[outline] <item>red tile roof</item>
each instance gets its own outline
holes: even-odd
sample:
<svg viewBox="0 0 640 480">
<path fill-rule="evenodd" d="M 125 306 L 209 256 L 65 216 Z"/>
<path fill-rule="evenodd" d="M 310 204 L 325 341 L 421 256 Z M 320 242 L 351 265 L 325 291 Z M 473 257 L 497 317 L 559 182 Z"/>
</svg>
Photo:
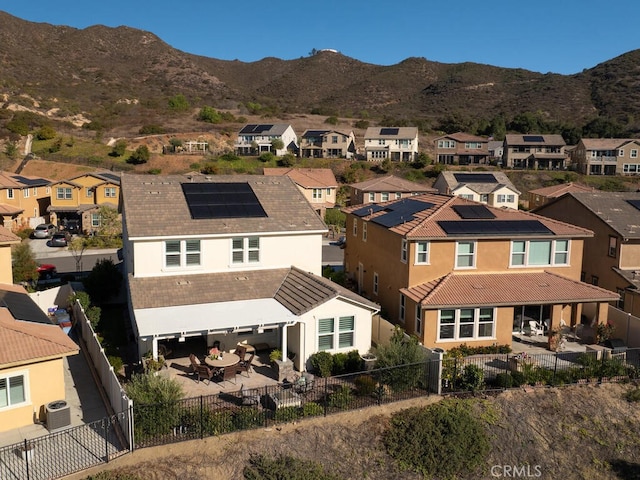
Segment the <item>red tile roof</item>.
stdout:
<svg viewBox="0 0 640 480">
<path fill-rule="evenodd" d="M 280 176 L 285 175 L 292 179 L 294 182 L 304 188 L 337 188 L 337 181 L 331 169 L 325 168 L 263 168 L 263 174 L 267 176 L 274 175 Z"/>
<path fill-rule="evenodd" d="M 539 195 L 552 198 L 558 197 L 568 192 L 593 192 L 597 191 L 592 187 L 590 187 L 583 185 L 570 182 L 565 184 L 560 184 L 547 187 L 543 187 L 538 189 L 532 190 L 528 193 L 532 194 Z"/>
</svg>

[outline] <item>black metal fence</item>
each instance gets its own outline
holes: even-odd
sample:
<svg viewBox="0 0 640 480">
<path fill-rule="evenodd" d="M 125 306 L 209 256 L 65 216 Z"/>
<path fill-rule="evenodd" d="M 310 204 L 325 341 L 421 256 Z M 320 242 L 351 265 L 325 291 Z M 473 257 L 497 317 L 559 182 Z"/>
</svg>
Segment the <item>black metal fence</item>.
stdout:
<svg viewBox="0 0 640 480">
<path fill-rule="evenodd" d="M 123 445 L 117 431 L 120 417 L 126 418 L 127 411 L 119 415 L 102 419 L 92 423 L 66 429 L 62 431 L 8 446 L 0 447 L 0 480 L 49 480 L 58 478 L 104 463 L 117 456 L 128 451 L 127 446 Z"/>
<path fill-rule="evenodd" d="M 135 441 L 136 448 L 160 445 L 227 433 L 234 431 L 264 427 L 316 416 L 325 416 L 330 414 L 424 396 L 430 394 L 429 388 L 438 372 L 438 361 L 399 366 L 326 378 L 316 377 L 312 383 L 287 383 L 227 393 L 222 393 L 185 399 L 170 404 L 134 405 L 133 410 Z"/>
<path fill-rule="evenodd" d="M 640 374 L 640 349 L 629 349 L 615 353 L 606 350 L 583 352 L 563 352 L 544 354 L 510 354 L 480 355 L 456 358 L 444 357 L 442 368 L 442 393 L 512 388 L 527 385 L 542 385 L 557 386 L 574 384 L 616 381 L 639 378 Z"/>
</svg>

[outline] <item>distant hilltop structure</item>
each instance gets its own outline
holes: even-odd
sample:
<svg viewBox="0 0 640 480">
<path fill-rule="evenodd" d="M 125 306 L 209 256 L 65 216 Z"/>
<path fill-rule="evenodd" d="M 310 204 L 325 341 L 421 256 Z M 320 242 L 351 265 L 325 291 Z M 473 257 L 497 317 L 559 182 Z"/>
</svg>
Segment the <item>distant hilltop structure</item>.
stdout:
<svg viewBox="0 0 640 480">
<path fill-rule="evenodd" d="M 310 56 L 313 56 L 319 53 L 323 52 L 340 53 L 338 50 L 334 49 L 317 49 L 313 48 L 309 53 Z"/>
</svg>

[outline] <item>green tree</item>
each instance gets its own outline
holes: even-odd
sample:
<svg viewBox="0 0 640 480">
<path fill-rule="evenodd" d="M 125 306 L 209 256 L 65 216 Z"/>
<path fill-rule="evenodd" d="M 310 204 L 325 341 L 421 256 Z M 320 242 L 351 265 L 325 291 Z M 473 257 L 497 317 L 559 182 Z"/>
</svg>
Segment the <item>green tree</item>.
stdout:
<svg viewBox="0 0 640 480">
<path fill-rule="evenodd" d="M 97 213 L 100 219 L 100 225 L 98 229 L 98 235 L 112 237 L 118 236 L 122 234 L 122 225 L 117 209 L 102 204 L 98 209 Z"/>
<path fill-rule="evenodd" d="M 6 125 L 7 130 L 16 134 L 24 136 L 28 135 L 29 131 L 29 125 L 26 120 L 18 116 L 14 116 Z"/>
<path fill-rule="evenodd" d="M 97 304 L 101 304 L 115 296 L 119 293 L 122 281 L 122 275 L 118 269 L 110 258 L 105 258 L 98 261 L 87 277 L 83 281 L 84 286 L 92 301 Z"/>
<path fill-rule="evenodd" d="M 150 151 L 146 145 L 141 145 L 135 150 L 127 160 L 127 163 L 136 164 L 142 164 L 147 163 L 150 158 Z"/>
<path fill-rule="evenodd" d="M 18 154 L 18 147 L 16 142 L 10 141 L 6 141 L 4 153 L 10 158 L 15 160 L 17 158 Z"/>
<path fill-rule="evenodd" d="M 326 118 L 324 122 L 325 123 L 333 125 L 337 125 L 338 123 L 338 118 L 335 116 L 331 116 L 327 118 Z"/>
<path fill-rule="evenodd" d="M 122 139 L 116 141 L 113 147 L 111 154 L 112 156 L 119 157 L 124 155 L 126 150 L 127 144 L 126 140 Z"/>
<path fill-rule="evenodd" d="M 285 146 L 283 140 L 279 138 L 275 138 L 271 141 L 271 145 L 272 151 L 282 150 L 284 147 Z"/>
<path fill-rule="evenodd" d="M 218 112 L 212 107 L 208 106 L 201 107 L 201 109 L 197 117 L 198 120 L 201 121 L 214 124 L 220 123 L 222 120 L 222 115 Z"/>
<path fill-rule="evenodd" d="M 186 111 L 190 109 L 190 105 L 188 101 L 185 96 L 181 94 L 177 94 L 169 99 L 168 104 L 170 110 L 176 112 L 182 112 Z"/>
<path fill-rule="evenodd" d="M 51 126 L 49 125 L 45 125 L 38 130 L 35 135 L 38 140 L 48 140 L 56 137 L 57 133 L 55 129 Z"/>
<path fill-rule="evenodd" d="M 17 283 L 37 281 L 38 279 L 38 265 L 36 261 L 35 256 L 29 244 L 25 242 L 12 246 L 12 266 L 13 282 Z"/>
</svg>

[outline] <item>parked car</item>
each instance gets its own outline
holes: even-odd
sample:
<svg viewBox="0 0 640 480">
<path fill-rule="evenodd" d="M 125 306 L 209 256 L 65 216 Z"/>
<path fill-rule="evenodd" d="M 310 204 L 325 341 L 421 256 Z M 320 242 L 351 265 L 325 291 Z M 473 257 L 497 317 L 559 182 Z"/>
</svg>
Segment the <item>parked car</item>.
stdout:
<svg viewBox="0 0 640 480">
<path fill-rule="evenodd" d="M 58 232 L 53 234 L 50 241 L 49 246 L 54 247 L 66 247 L 71 240 L 71 236 L 68 232 L 64 231 L 62 232 Z"/>
<path fill-rule="evenodd" d="M 50 224 L 41 224 L 37 225 L 33 232 L 33 237 L 42 239 L 49 238 L 57 231 L 56 225 Z"/>
<path fill-rule="evenodd" d="M 50 279 L 54 277 L 57 273 L 56 266 L 51 264 L 42 264 L 38 265 L 37 270 L 40 279 Z"/>
<path fill-rule="evenodd" d="M 346 238 L 345 236 L 341 236 L 335 243 L 335 245 L 339 246 L 341 248 L 345 248 L 346 244 Z"/>
<path fill-rule="evenodd" d="M 64 230 L 67 231 L 71 234 L 79 234 L 80 232 L 80 221 L 75 219 L 71 219 L 73 220 L 67 220 L 64 225 Z"/>
</svg>

